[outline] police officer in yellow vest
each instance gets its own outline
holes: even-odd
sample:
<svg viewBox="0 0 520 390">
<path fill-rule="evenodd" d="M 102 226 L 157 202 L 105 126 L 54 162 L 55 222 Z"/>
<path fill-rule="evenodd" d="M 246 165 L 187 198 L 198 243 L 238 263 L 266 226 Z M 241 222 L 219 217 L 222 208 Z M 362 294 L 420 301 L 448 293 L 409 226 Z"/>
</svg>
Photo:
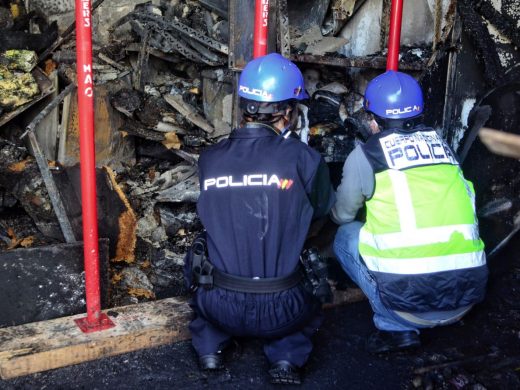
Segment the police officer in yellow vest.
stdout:
<svg viewBox="0 0 520 390">
<path fill-rule="evenodd" d="M 332 218 L 340 225 L 334 243 L 334 250 L 345 272 L 357 283 L 367 296 L 374 312 L 374 322 L 378 331 L 369 337 L 367 347 L 371 352 L 378 353 L 419 346 L 419 329 L 450 324 L 457 321 L 484 297 L 488 273 L 483 243 L 479 236 L 472 183 L 465 179 L 456 157 L 444 140 L 432 129 L 422 125 L 423 97 L 419 84 L 410 76 L 396 71 L 388 71 L 369 82 L 365 93 L 364 108 L 370 118 L 368 124 L 372 134 L 365 144 L 358 146 L 349 156 L 344 166 L 342 181 L 337 191 L 337 201 L 332 210 Z M 366 203 L 366 223 L 355 221 L 356 215 Z"/>
</svg>

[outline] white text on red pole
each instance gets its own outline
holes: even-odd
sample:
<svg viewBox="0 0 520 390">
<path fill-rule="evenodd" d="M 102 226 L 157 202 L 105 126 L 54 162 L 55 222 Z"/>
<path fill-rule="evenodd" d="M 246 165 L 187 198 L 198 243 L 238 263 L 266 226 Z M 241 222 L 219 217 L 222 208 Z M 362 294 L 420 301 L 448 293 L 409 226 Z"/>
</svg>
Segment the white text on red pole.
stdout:
<svg viewBox="0 0 520 390">
<path fill-rule="evenodd" d="M 262 11 L 263 23 L 263 27 L 267 27 L 268 23 L 268 16 L 269 0 L 262 0 Z"/>
<path fill-rule="evenodd" d="M 85 87 L 84 92 L 85 96 L 90 97 L 94 96 L 93 95 L 93 90 L 92 86 L 93 84 L 92 73 L 92 69 L 90 64 L 84 64 L 83 66 L 83 70 L 85 75 L 84 79 L 84 83 Z"/>
<path fill-rule="evenodd" d="M 91 21 L 90 16 L 91 18 L 90 7 L 90 0 L 82 0 L 82 9 L 83 23 L 84 27 L 90 27 L 91 25 Z"/>
</svg>

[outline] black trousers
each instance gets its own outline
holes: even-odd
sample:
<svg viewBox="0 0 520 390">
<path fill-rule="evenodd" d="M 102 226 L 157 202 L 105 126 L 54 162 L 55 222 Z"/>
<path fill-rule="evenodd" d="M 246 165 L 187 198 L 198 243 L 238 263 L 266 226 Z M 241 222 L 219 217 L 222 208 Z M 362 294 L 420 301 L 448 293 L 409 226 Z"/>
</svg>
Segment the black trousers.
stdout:
<svg viewBox="0 0 520 390">
<path fill-rule="evenodd" d="M 289 290 L 277 293 L 264 294 L 240 293 L 217 288 L 210 290 L 198 289 L 191 303 L 195 316 L 189 327 L 192 337 L 192 343 L 199 356 L 214 353 L 220 350 L 229 342 L 232 337 L 258 337 L 264 340 L 264 351 L 270 363 L 282 360 L 286 360 L 299 367 L 305 364 L 313 348 L 312 338 L 322 321 L 321 305 L 299 285 Z"/>
</svg>

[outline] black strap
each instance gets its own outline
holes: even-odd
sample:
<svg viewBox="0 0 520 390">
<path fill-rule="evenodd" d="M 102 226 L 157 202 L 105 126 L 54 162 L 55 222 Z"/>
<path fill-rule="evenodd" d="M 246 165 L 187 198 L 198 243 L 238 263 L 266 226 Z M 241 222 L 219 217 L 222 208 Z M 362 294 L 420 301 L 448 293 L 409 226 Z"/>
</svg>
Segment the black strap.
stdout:
<svg viewBox="0 0 520 390">
<path fill-rule="evenodd" d="M 296 286 L 301 282 L 303 276 L 300 268 L 298 267 L 295 271 L 287 276 L 272 278 L 250 278 L 237 276 L 225 273 L 215 268 L 213 270 L 213 282 L 214 286 L 234 291 L 248 293 L 272 293 L 284 291 Z"/>
</svg>

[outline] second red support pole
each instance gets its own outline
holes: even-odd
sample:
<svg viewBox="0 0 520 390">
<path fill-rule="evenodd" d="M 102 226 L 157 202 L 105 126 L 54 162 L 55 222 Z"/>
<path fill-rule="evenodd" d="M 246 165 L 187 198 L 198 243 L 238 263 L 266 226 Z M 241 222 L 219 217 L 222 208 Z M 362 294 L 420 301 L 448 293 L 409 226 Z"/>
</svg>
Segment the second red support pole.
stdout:
<svg viewBox="0 0 520 390">
<path fill-rule="evenodd" d="M 253 38 L 253 59 L 267 54 L 268 23 L 269 9 L 269 0 L 256 0 L 255 7 L 254 35 Z"/>
<path fill-rule="evenodd" d="M 400 44 L 401 28 L 402 22 L 403 0 L 392 0 L 389 35 L 388 44 L 387 69 L 388 70 L 398 71 L 399 54 Z"/>
</svg>

